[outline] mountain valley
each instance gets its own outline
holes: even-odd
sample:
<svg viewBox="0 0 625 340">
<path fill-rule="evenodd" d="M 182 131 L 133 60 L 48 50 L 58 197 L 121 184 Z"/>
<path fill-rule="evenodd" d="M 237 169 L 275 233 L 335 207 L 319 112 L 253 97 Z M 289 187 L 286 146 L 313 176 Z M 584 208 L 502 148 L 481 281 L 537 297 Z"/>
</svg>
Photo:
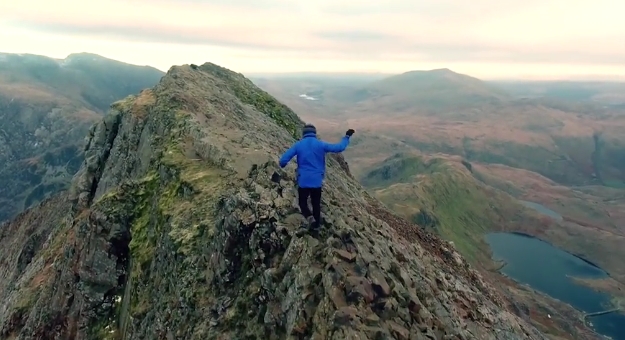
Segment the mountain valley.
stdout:
<svg viewBox="0 0 625 340">
<path fill-rule="evenodd" d="M 62 61 L 42 56 L 9 54 L 0 53 L 0 222 L 9 219 L 21 211 L 62 190 L 67 189 L 72 177 L 78 170 L 82 161 L 82 143 L 89 128 L 100 119 L 112 102 L 156 84 L 163 73 L 157 69 L 126 64 L 87 53 L 72 54 Z"/>
<path fill-rule="evenodd" d="M 600 339 L 606 323 L 593 319 L 571 301 L 560 300 L 502 271 L 511 261 L 497 257 L 487 238 L 495 233 L 514 233 L 540 239 L 606 272 L 606 277 L 570 277 L 575 283 L 608 296 L 607 310 L 625 305 L 624 229 L 625 213 L 625 101 L 620 83 L 554 82 L 487 82 L 446 69 L 390 75 L 308 75 L 248 77 L 211 63 L 174 66 L 167 73 L 83 53 L 58 60 L 40 56 L 0 54 L 0 206 L 0 259 L 0 339 Z M 299 137 L 305 121 L 316 125 L 320 138 L 336 143 L 348 127 L 357 130 L 346 152 L 328 156 L 323 201 L 324 224 L 320 237 L 294 235 L 303 222 L 296 203 L 295 164 L 280 170 L 276 158 Z M 270 179 L 275 171 L 282 179 L 277 184 Z M 617 321 L 622 313 L 609 314 Z"/>
</svg>

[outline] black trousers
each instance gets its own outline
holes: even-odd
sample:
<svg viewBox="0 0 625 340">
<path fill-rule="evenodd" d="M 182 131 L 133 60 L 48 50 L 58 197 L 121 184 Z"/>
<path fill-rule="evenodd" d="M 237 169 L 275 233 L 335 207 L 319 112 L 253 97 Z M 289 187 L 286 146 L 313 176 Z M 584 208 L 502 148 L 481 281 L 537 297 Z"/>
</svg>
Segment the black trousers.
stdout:
<svg viewBox="0 0 625 340">
<path fill-rule="evenodd" d="M 315 219 L 315 226 L 319 226 L 321 219 L 321 198 L 322 188 L 298 188 L 299 204 L 302 215 L 306 218 L 312 215 Z M 311 215 L 308 205 L 308 199 L 310 195 L 313 211 Z"/>
</svg>

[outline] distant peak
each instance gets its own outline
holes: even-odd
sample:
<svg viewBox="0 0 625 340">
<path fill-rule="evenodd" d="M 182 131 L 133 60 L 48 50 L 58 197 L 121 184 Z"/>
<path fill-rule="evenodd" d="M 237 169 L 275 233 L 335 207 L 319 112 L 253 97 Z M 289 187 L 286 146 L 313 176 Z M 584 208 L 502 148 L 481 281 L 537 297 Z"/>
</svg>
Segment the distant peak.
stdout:
<svg viewBox="0 0 625 340">
<path fill-rule="evenodd" d="M 440 69 L 422 70 L 415 70 L 406 72 L 400 75 L 418 76 L 421 75 L 435 75 L 439 76 L 454 75 L 459 75 L 459 73 L 453 71 L 448 68 L 438 68 Z"/>
<path fill-rule="evenodd" d="M 73 59 L 91 58 L 96 59 L 108 59 L 100 55 L 86 52 L 81 52 L 79 53 L 74 53 L 70 54 L 65 58 L 66 60 Z"/>
<path fill-rule="evenodd" d="M 457 72 L 454 72 L 451 70 L 447 68 L 441 68 L 437 69 L 433 69 L 428 72 L 437 73 L 453 73 L 455 74 Z"/>
<path fill-rule="evenodd" d="M 162 71 L 157 69 L 152 66 L 135 64 L 113 59 L 100 55 L 92 53 L 85 52 L 75 53 L 70 54 L 64 59 L 58 60 L 66 65 L 73 64 L 89 64 L 93 63 L 106 64 L 127 65 L 148 68 L 152 69 L 157 72 L 162 73 Z"/>
</svg>

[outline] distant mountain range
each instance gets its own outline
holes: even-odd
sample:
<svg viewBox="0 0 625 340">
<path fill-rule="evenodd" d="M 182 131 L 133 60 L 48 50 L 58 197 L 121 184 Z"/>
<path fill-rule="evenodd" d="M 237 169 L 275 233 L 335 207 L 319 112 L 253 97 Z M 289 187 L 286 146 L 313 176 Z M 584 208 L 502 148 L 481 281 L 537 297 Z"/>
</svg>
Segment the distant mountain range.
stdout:
<svg viewBox="0 0 625 340">
<path fill-rule="evenodd" d="M 0 57 L 0 221 L 7 219 L 23 209 L 33 205 L 53 193 L 65 188 L 82 162 L 83 139 L 91 125 L 98 121 L 112 102 L 156 84 L 164 73 L 152 67 L 131 65 L 88 53 L 73 54 L 62 60 L 35 55 L 2 53 Z"/>
</svg>

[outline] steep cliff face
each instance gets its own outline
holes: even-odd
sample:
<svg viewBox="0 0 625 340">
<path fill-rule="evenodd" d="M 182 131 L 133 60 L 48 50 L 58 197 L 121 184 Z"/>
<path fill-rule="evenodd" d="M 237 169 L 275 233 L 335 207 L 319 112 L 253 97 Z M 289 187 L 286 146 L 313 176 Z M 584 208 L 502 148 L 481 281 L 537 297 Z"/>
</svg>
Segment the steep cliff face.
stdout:
<svg viewBox="0 0 625 340">
<path fill-rule="evenodd" d="M 0 228 L 0 338 L 21 339 L 545 339 L 537 330 L 505 309 L 505 304 L 450 245 L 393 215 L 363 191 L 340 156 L 329 157 L 323 200 L 324 224 L 319 238 L 293 236 L 302 222 L 296 203 L 293 164 L 281 171 L 276 162 L 278 152 L 287 148 L 298 136 L 302 121 L 292 112 L 242 76 L 212 64 L 173 67 L 156 87 L 114 104 L 110 113 L 90 130 L 86 143 L 85 160 L 68 193 L 45 201 Z M 282 173 L 281 184 L 269 180 L 274 170 Z"/>
</svg>

